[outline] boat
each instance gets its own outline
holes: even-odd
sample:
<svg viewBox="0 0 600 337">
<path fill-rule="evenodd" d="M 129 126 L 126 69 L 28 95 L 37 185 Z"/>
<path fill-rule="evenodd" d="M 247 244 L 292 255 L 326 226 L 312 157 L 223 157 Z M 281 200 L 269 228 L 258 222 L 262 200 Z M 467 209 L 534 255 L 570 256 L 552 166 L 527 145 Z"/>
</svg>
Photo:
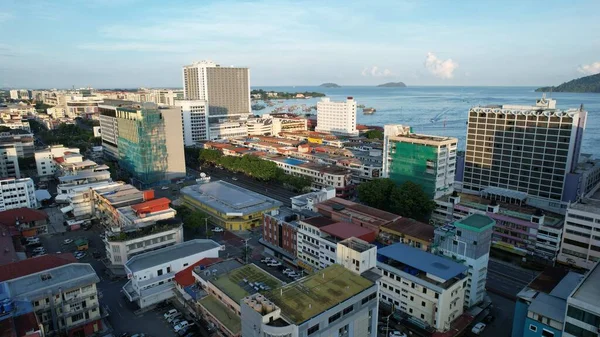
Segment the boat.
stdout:
<svg viewBox="0 0 600 337">
<path fill-rule="evenodd" d="M 368 115 L 372 114 L 376 112 L 376 109 L 374 108 L 364 108 L 363 110 L 363 114 Z"/>
<path fill-rule="evenodd" d="M 257 110 L 261 110 L 266 108 L 266 106 L 261 104 L 253 104 L 252 106 L 251 104 L 251 109 L 257 111 Z"/>
<path fill-rule="evenodd" d="M 360 104 L 356 106 L 359 108 L 363 108 L 367 107 L 363 104 Z"/>
</svg>

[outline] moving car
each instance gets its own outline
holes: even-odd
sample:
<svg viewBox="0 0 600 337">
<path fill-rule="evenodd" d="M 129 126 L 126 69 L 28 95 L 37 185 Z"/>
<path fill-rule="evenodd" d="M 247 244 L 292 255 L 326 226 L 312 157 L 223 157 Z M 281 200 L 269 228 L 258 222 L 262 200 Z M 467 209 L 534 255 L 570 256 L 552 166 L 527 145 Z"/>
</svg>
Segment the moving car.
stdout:
<svg viewBox="0 0 600 337">
<path fill-rule="evenodd" d="M 486 324 L 480 322 L 473 326 L 473 327 L 471 331 L 473 334 L 480 335 L 484 330 L 486 326 Z"/>
<path fill-rule="evenodd" d="M 286 268 L 282 273 L 285 275 L 291 274 L 295 273 L 292 269 Z"/>
<path fill-rule="evenodd" d="M 280 262 L 275 260 L 271 260 L 271 261 L 267 263 L 267 266 L 272 267 L 276 267 L 281 266 L 281 263 Z"/>
<path fill-rule="evenodd" d="M 73 240 L 71 239 L 65 239 L 64 241 L 63 239 L 63 244 L 65 245 L 73 243 Z"/>
<path fill-rule="evenodd" d="M 84 258 L 87 254 L 87 253 L 79 251 L 78 251 L 74 253 L 74 257 L 79 260 L 80 259 Z"/>
<path fill-rule="evenodd" d="M 265 263 L 270 263 L 272 259 L 270 257 L 266 257 L 260 260 L 262 261 L 260 262 Z"/>
<path fill-rule="evenodd" d="M 214 227 L 212 230 L 213 232 L 218 233 L 223 232 L 224 230 L 223 228 L 219 227 Z"/>
</svg>

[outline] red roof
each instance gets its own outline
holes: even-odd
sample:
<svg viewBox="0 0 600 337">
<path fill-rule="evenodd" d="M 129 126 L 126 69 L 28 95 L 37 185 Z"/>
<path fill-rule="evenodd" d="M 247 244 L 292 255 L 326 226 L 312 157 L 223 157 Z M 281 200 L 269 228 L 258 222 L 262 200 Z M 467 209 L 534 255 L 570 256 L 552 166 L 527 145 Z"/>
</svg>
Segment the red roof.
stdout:
<svg viewBox="0 0 600 337">
<path fill-rule="evenodd" d="M 63 163 L 64 161 L 64 157 L 55 157 L 54 160 L 55 161 L 58 163 Z"/>
<path fill-rule="evenodd" d="M 351 237 L 355 237 L 366 241 L 370 243 L 374 242 L 377 234 L 373 231 L 355 224 L 346 222 L 338 222 L 333 224 L 325 226 L 320 228 L 320 230 L 331 235 L 343 240 Z"/>
<path fill-rule="evenodd" d="M 3 265 L 0 265 L 0 282 L 10 280 L 32 274 L 45 270 L 77 262 L 74 256 L 70 253 L 64 253 L 60 254 L 52 254 L 44 255 L 39 257 L 31 258 Z"/>
<path fill-rule="evenodd" d="M 0 212 L 0 224 L 11 226 L 15 226 L 17 220 L 21 223 L 28 223 L 33 221 L 37 221 L 41 220 L 48 219 L 48 215 L 43 211 L 23 207 L 23 208 L 12 209 Z"/>
<path fill-rule="evenodd" d="M 159 206 L 169 205 L 171 201 L 170 199 L 164 197 L 162 198 L 156 199 L 148 201 L 133 205 L 131 207 L 134 211 L 138 212 L 147 210 Z"/>
<path fill-rule="evenodd" d="M 186 287 L 194 284 L 195 280 L 192 274 L 192 270 L 197 266 L 202 266 L 207 267 L 222 260 L 219 258 L 205 258 L 191 265 L 180 271 L 176 274 L 174 278 L 177 283 L 181 286 Z"/>
<path fill-rule="evenodd" d="M 30 312 L 29 313 L 18 316 L 14 318 L 15 322 L 15 325 L 17 329 L 17 336 L 26 336 L 31 337 L 38 336 L 40 335 L 35 333 L 33 334 L 27 334 L 28 331 L 39 330 L 39 324 L 35 314 L 36 313 Z"/>
</svg>

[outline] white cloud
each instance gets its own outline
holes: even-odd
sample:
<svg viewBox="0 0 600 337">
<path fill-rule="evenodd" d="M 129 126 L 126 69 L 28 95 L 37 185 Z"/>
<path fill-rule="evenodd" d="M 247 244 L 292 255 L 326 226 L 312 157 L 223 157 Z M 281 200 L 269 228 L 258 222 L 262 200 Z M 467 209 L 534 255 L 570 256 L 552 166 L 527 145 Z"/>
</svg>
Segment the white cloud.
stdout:
<svg viewBox="0 0 600 337">
<path fill-rule="evenodd" d="M 456 69 L 460 65 L 451 59 L 442 60 L 437 58 L 438 57 L 431 52 L 428 52 L 426 59 L 425 64 L 426 69 L 433 75 L 442 79 L 449 79 L 453 78 L 453 74 Z"/>
<path fill-rule="evenodd" d="M 377 65 L 371 67 L 367 67 L 362 70 L 361 75 L 365 77 L 369 76 L 376 77 L 388 77 L 393 76 L 393 73 L 387 68 L 382 70 L 381 71 Z"/>
<path fill-rule="evenodd" d="M 581 73 L 588 75 L 591 75 L 595 74 L 600 73 L 600 62 L 595 62 L 593 63 L 579 66 L 577 70 Z"/>
</svg>

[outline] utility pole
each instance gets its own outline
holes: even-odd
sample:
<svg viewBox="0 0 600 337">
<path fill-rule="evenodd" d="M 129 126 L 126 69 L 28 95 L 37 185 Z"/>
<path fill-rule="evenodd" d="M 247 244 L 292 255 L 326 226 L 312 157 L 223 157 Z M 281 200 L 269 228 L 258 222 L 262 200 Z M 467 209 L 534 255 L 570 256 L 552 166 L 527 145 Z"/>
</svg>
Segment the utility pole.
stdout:
<svg viewBox="0 0 600 337">
<path fill-rule="evenodd" d="M 208 218 L 204 218 L 205 222 L 205 235 L 207 240 L 208 238 L 208 231 L 207 227 L 208 228 L 207 226 Z"/>
</svg>

